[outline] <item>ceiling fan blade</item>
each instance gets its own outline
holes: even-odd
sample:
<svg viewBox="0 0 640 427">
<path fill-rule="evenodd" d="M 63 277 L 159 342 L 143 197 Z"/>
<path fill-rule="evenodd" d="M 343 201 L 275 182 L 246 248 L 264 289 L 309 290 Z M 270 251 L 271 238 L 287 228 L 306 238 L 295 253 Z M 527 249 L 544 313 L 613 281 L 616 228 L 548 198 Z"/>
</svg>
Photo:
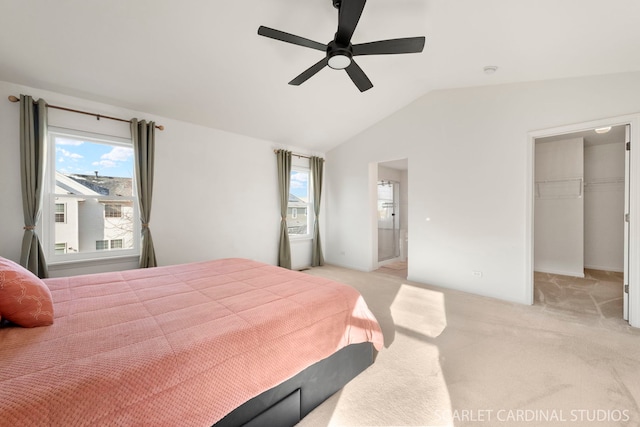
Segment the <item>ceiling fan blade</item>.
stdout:
<svg viewBox="0 0 640 427">
<path fill-rule="evenodd" d="M 322 51 L 326 53 L 327 45 L 317 42 L 298 36 L 278 30 L 263 26 L 260 26 L 258 30 L 258 34 L 266 37 L 285 42 Z"/>
<path fill-rule="evenodd" d="M 307 80 L 313 76 L 326 66 L 327 66 L 328 62 L 328 58 L 325 57 L 317 63 L 312 66 L 299 75 L 288 83 L 291 85 L 295 85 L 297 86 L 303 83 Z"/>
<path fill-rule="evenodd" d="M 364 72 L 356 63 L 352 60 L 350 65 L 345 69 L 351 79 L 361 92 L 363 92 L 373 87 L 373 85 Z"/>
<path fill-rule="evenodd" d="M 397 54 L 416 53 L 422 52 L 425 44 L 425 37 L 413 37 L 411 38 L 404 38 L 385 40 L 361 44 L 353 45 L 353 56 L 364 55 Z"/>
<path fill-rule="evenodd" d="M 339 18 L 338 29 L 336 34 L 335 41 L 338 45 L 345 46 L 349 45 L 353 34 L 363 11 L 366 1 L 367 0 L 341 0 L 339 11 Z"/>
</svg>

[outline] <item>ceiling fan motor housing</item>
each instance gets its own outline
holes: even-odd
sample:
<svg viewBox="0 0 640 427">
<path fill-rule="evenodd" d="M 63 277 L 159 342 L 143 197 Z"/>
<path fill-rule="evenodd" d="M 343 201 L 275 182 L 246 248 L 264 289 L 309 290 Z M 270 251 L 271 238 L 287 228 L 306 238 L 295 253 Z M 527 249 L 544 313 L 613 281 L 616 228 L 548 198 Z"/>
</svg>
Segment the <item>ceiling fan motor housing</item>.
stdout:
<svg viewBox="0 0 640 427">
<path fill-rule="evenodd" d="M 351 60 L 353 56 L 353 51 L 350 43 L 348 46 L 342 46 L 338 45 L 335 41 L 330 41 L 327 46 L 327 52 L 328 64 L 331 68 L 336 69 L 343 69 L 347 67 L 351 64 Z"/>
</svg>

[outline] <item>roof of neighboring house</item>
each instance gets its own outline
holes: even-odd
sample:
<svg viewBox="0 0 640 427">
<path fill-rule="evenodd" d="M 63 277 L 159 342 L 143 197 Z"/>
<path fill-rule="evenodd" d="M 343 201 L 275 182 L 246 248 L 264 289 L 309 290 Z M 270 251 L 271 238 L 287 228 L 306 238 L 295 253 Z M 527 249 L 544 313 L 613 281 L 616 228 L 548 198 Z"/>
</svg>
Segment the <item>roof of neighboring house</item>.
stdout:
<svg viewBox="0 0 640 427">
<path fill-rule="evenodd" d="M 77 174 L 67 175 L 67 176 L 93 191 L 99 194 L 107 196 L 121 196 L 128 197 L 132 196 L 132 179 L 130 178 Z"/>
<path fill-rule="evenodd" d="M 288 198 L 289 203 L 295 203 L 306 204 L 306 202 L 302 199 L 298 197 L 291 193 L 289 193 L 289 200 Z"/>
<path fill-rule="evenodd" d="M 69 176 L 62 173 L 56 170 L 55 178 L 56 194 L 83 195 L 99 195 L 99 193 L 88 187 L 73 179 Z"/>
<path fill-rule="evenodd" d="M 132 196 L 132 178 L 102 176 L 78 174 L 66 174 L 56 171 L 56 192 L 64 194 L 83 195 L 121 196 L 128 197 Z"/>
</svg>

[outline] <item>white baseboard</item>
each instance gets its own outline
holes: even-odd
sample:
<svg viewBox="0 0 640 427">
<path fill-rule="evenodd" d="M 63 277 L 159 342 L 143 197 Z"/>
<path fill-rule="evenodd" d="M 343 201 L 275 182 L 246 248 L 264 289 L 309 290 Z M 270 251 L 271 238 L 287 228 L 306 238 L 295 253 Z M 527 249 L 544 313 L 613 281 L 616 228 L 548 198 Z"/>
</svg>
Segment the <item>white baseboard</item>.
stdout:
<svg viewBox="0 0 640 427">
<path fill-rule="evenodd" d="M 573 277 L 584 278 L 585 276 L 584 271 L 571 271 L 549 270 L 545 270 L 535 269 L 536 272 L 551 274 L 567 276 Z"/>
<path fill-rule="evenodd" d="M 622 269 L 617 268 L 613 267 L 601 266 L 588 265 L 590 266 L 585 265 L 585 269 L 589 269 L 605 271 L 622 273 L 625 271 Z"/>
</svg>

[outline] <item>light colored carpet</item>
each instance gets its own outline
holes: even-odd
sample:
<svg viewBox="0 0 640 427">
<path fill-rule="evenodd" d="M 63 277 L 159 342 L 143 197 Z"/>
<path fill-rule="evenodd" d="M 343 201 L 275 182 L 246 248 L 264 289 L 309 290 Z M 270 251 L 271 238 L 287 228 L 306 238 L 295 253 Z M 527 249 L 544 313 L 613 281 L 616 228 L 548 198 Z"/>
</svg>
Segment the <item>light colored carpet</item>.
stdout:
<svg viewBox="0 0 640 427">
<path fill-rule="evenodd" d="M 629 327 L 623 320 L 589 312 L 566 311 L 543 304 L 528 306 L 422 285 L 385 274 L 359 272 L 333 266 L 310 269 L 307 273 L 347 283 L 360 291 L 381 324 L 385 337 L 385 346 L 373 365 L 301 421 L 298 426 L 544 426 L 640 426 L 640 331 Z"/>
<path fill-rule="evenodd" d="M 405 270 L 409 267 L 407 261 L 398 261 L 396 262 L 390 263 L 383 266 L 383 268 L 385 268 L 397 270 Z"/>
</svg>

